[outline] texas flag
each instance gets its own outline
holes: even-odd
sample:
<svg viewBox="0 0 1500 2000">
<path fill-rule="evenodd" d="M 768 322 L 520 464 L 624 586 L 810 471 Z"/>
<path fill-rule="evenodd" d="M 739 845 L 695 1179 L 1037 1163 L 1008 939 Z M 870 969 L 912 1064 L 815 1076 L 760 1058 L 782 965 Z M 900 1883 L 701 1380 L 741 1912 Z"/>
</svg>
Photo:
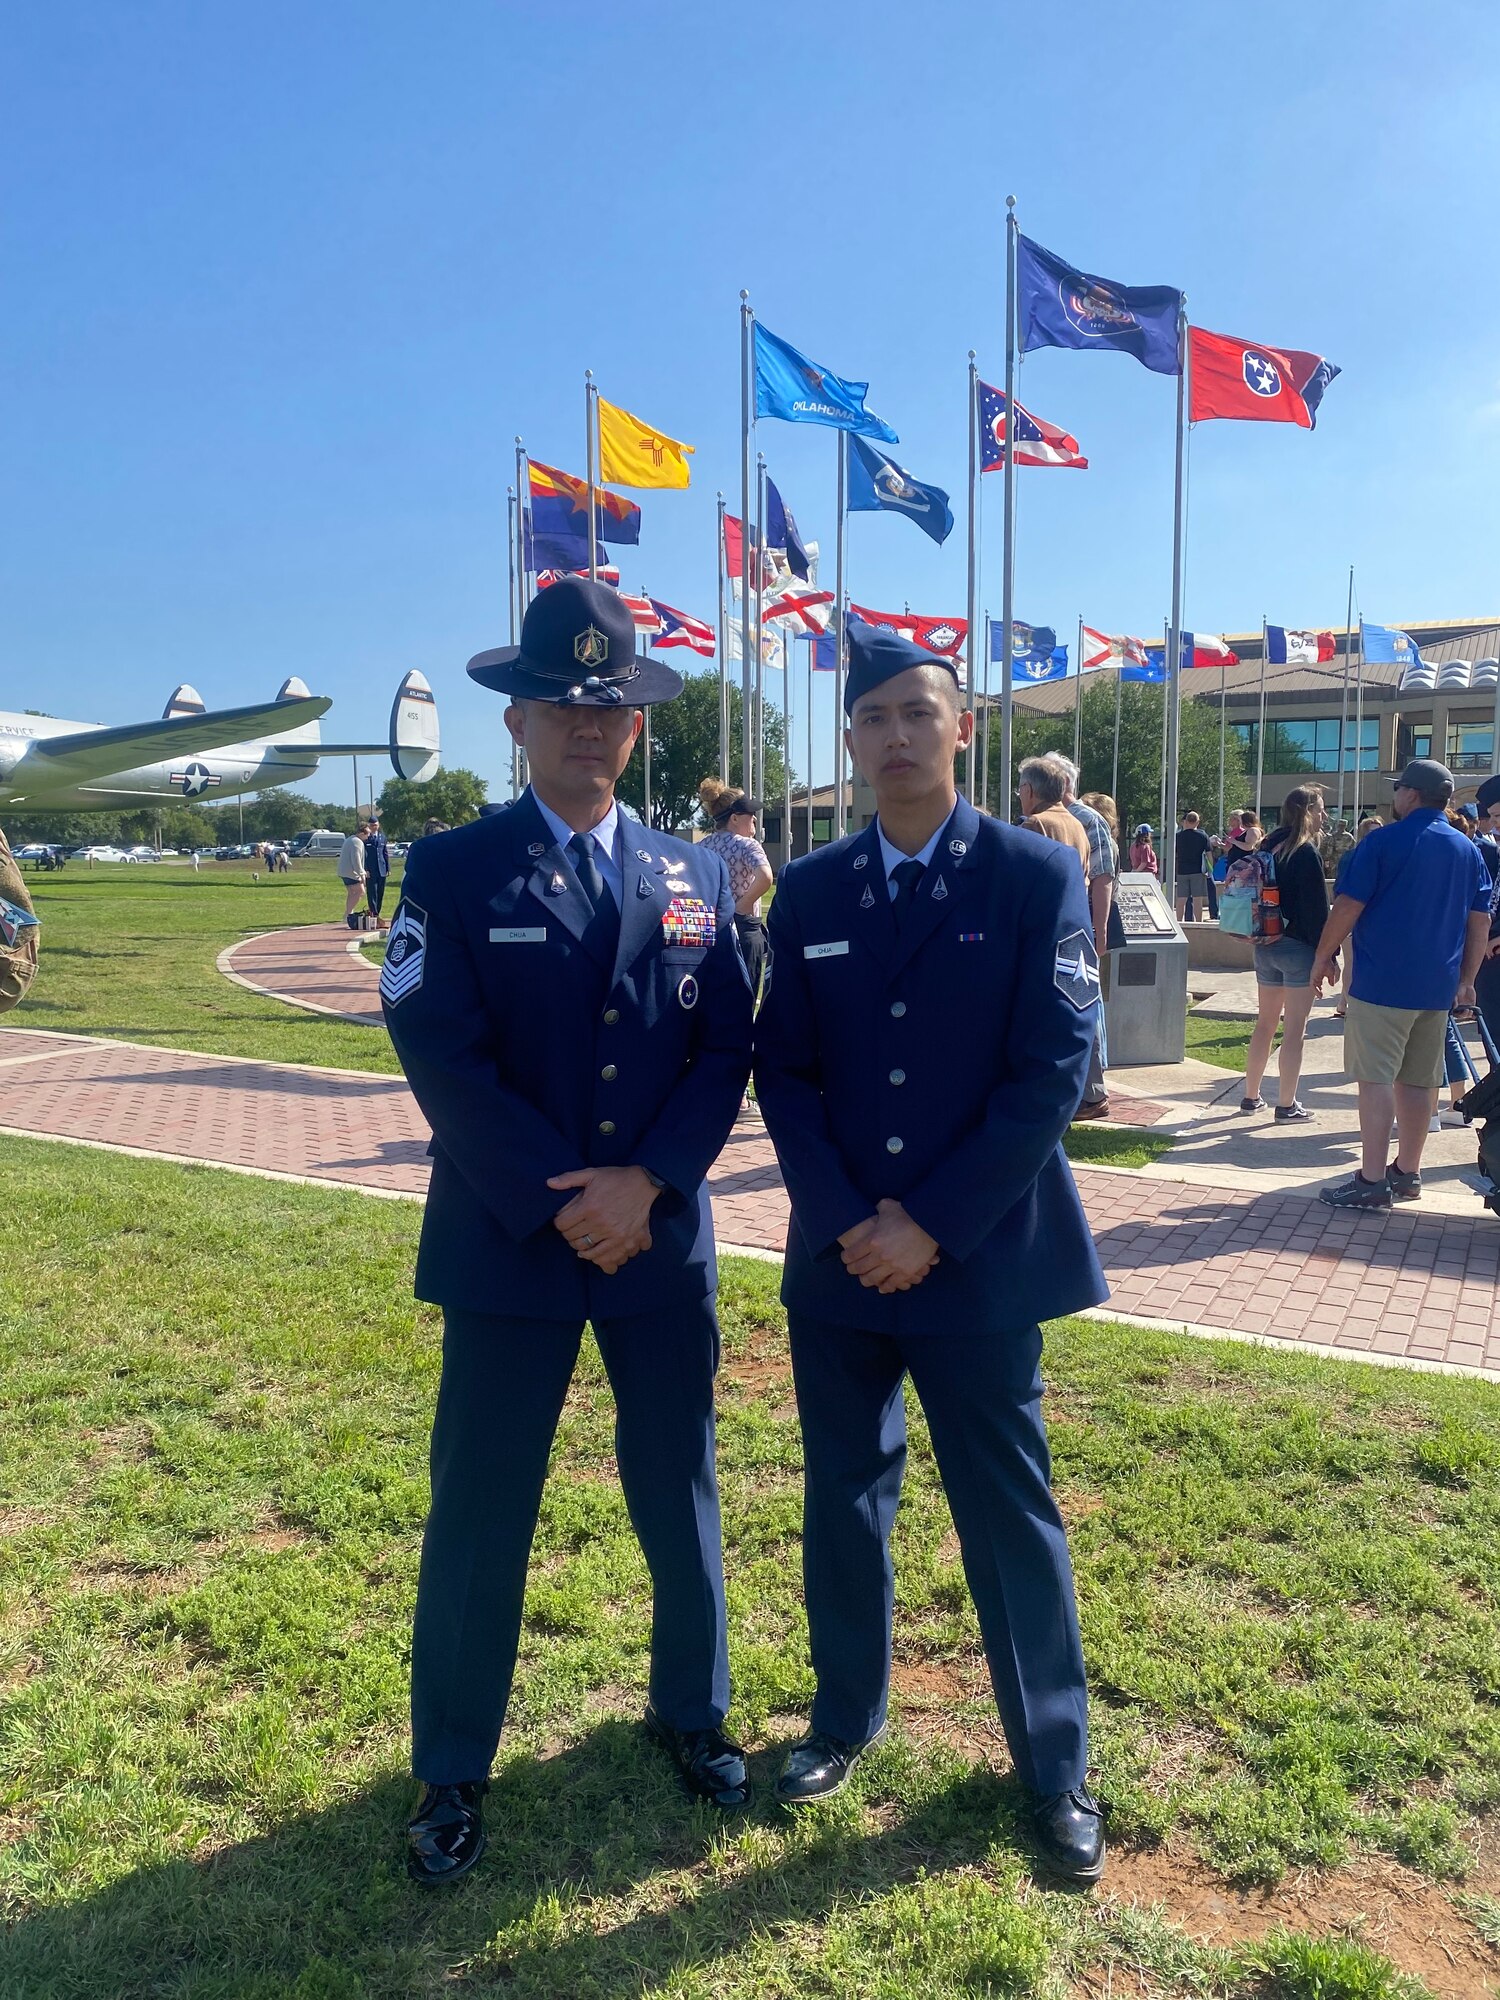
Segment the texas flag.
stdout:
<svg viewBox="0 0 1500 2000">
<path fill-rule="evenodd" d="M 1086 470 L 1089 460 L 1080 454 L 1077 438 L 1033 415 L 1017 402 L 1015 406 L 1016 466 L 1069 467 Z M 1000 469 L 1004 465 L 1007 426 L 1005 393 L 980 381 L 981 471 Z"/>
<path fill-rule="evenodd" d="M 1240 664 L 1239 657 L 1219 635 L 1183 632 L 1182 637 L 1182 660 L 1184 665 L 1199 668 Z"/>
<path fill-rule="evenodd" d="M 1266 659 L 1269 664 L 1316 664 L 1335 660 L 1337 653 L 1336 639 L 1331 631 L 1299 631 L 1267 625 L 1266 630 Z"/>
<path fill-rule="evenodd" d="M 1190 387 L 1189 422 L 1222 419 L 1281 422 L 1312 429 L 1324 390 L 1341 370 L 1319 355 L 1297 350 L 1282 350 L 1191 327 L 1189 331 Z"/>
<path fill-rule="evenodd" d="M 659 600 L 651 599 L 650 603 L 659 621 L 660 629 L 650 642 L 653 649 L 664 649 L 684 646 L 705 657 L 712 657 L 716 650 L 716 639 L 713 627 L 674 608 Z"/>
</svg>

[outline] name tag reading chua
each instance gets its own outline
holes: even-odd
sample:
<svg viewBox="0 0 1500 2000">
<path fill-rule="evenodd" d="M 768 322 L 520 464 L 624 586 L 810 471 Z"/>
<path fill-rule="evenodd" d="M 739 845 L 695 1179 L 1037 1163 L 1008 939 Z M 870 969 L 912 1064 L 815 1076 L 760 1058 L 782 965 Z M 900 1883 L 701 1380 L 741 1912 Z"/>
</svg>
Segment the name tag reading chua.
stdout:
<svg viewBox="0 0 1500 2000">
<path fill-rule="evenodd" d="M 847 955 L 850 947 L 848 941 L 838 941 L 804 947 L 804 959 L 814 960 Z"/>
<path fill-rule="evenodd" d="M 546 927 L 528 927 L 526 928 L 492 928 L 489 932 L 489 941 L 493 944 L 522 944 L 545 943 L 547 936 Z"/>
</svg>

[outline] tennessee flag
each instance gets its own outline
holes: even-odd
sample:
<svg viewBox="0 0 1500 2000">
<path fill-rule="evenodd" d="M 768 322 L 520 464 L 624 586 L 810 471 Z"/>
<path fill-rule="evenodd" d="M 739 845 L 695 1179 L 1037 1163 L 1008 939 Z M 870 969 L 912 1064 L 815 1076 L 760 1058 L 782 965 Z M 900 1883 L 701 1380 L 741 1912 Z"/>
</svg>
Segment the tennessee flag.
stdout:
<svg viewBox="0 0 1500 2000">
<path fill-rule="evenodd" d="M 1340 371 L 1323 357 L 1302 351 L 1277 349 L 1191 327 L 1189 331 L 1190 377 L 1190 422 L 1226 419 L 1290 423 L 1308 429 L 1314 428 L 1316 410 L 1326 387 Z"/>
<path fill-rule="evenodd" d="M 691 482 L 687 458 L 695 448 L 668 437 L 600 397 L 597 403 L 601 481 L 635 488 L 687 488 Z"/>
</svg>

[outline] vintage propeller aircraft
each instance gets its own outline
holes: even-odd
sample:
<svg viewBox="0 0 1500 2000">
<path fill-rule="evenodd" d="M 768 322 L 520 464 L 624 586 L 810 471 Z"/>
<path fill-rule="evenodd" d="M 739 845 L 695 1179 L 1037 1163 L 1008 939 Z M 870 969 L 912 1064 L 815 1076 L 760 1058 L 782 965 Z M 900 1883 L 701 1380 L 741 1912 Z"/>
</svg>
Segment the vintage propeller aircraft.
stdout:
<svg viewBox="0 0 1500 2000">
<path fill-rule="evenodd" d="M 398 776 L 421 783 L 437 774 L 440 758 L 438 715 L 430 684 L 414 669 L 402 678 L 392 709 L 386 741 L 375 743 L 323 743 L 319 721 L 332 705 L 330 698 L 312 696 L 300 678 L 288 677 L 272 702 L 208 712 L 197 690 L 183 683 L 173 692 L 161 719 L 115 727 L 0 711 L 0 803 L 25 805 L 30 811 L 124 809 L 176 799 L 212 801 L 307 780 L 327 757 L 388 755 Z"/>
</svg>

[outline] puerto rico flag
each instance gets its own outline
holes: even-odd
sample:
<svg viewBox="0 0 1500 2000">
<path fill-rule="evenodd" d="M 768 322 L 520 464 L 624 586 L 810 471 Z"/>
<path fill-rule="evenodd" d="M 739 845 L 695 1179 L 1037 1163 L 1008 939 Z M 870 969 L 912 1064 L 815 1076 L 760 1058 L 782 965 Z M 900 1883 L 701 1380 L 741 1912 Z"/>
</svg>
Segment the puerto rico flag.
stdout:
<svg viewBox="0 0 1500 2000">
<path fill-rule="evenodd" d="M 894 630 L 903 637 L 946 659 L 955 660 L 963 650 L 968 631 L 967 619 L 947 618 L 908 613 L 896 614 L 877 611 L 850 603 L 849 614 L 870 624 Z"/>
<path fill-rule="evenodd" d="M 659 600 L 651 599 L 650 603 L 659 621 L 660 629 L 650 642 L 653 650 L 684 646 L 705 657 L 712 657 L 716 650 L 716 639 L 713 627 L 674 608 Z"/>
<path fill-rule="evenodd" d="M 1333 661 L 1337 656 L 1337 645 L 1333 632 L 1299 631 L 1267 625 L 1266 631 L 1266 659 L 1269 664 L 1316 664 Z"/>
<path fill-rule="evenodd" d="M 1086 469 L 1089 461 L 1080 453 L 1077 438 L 1027 412 L 1017 401 L 1015 406 L 1016 466 L 1053 466 Z M 998 470 L 1004 466 L 1007 425 L 1005 393 L 980 381 L 981 471 Z"/>
<path fill-rule="evenodd" d="M 1222 419 L 1281 422 L 1312 430 L 1323 392 L 1341 370 L 1324 357 L 1303 351 L 1280 349 L 1190 327 L 1189 332 L 1190 380 L 1189 422 Z"/>
</svg>

